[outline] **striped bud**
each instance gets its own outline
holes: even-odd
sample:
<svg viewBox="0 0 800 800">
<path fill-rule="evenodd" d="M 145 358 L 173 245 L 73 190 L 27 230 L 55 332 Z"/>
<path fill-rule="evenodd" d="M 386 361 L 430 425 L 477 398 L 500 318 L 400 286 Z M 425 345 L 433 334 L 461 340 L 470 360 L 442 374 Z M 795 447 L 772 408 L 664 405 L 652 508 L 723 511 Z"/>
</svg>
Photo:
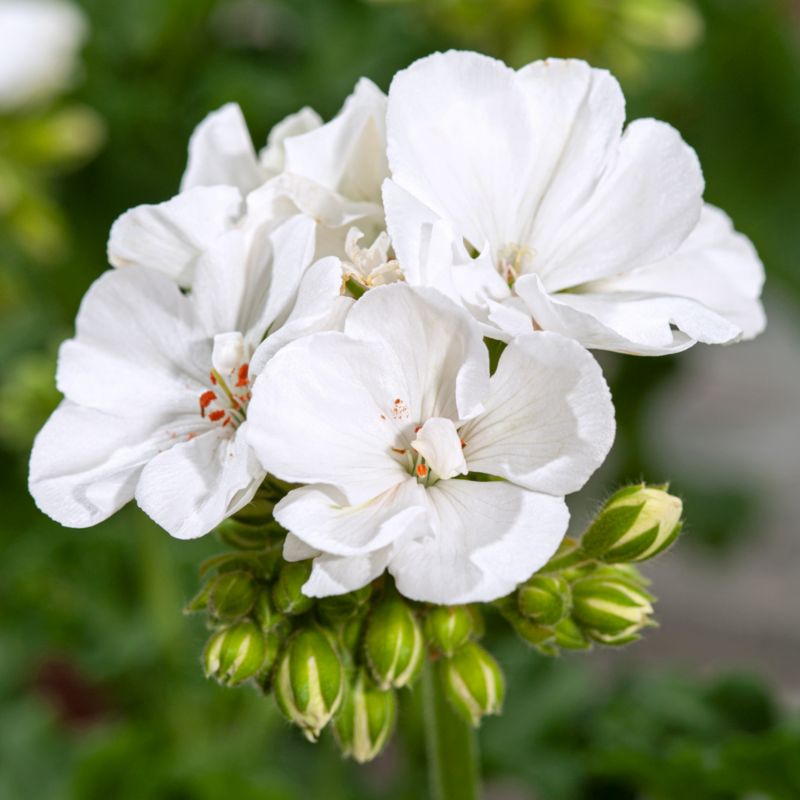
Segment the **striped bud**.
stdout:
<svg viewBox="0 0 800 800">
<path fill-rule="evenodd" d="M 329 635 L 319 628 L 310 627 L 302 629 L 290 639 L 278 663 L 273 680 L 273 691 L 277 704 L 284 715 L 301 728 L 307 739 L 316 741 L 320 733 L 338 709 L 343 699 L 344 687 L 344 669 Z"/>
<path fill-rule="evenodd" d="M 561 576 L 535 575 L 519 588 L 517 594 L 518 607 L 521 614 L 530 620 L 541 625 L 553 625 L 560 621 L 569 611 L 571 600 L 569 583 Z"/>
<path fill-rule="evenodd" d="M 441 661 L 440 667 L 443 686 L 447 697 L 457 712 L 473 726 L 477 728 L 483 716 L 491 714 L 500 714 L 505 691 L 505 682 L 501 669 L 493 657 L 482 647 L 474 642 L 469 642 L 452 657 Z"/>
<path fill-rule="evenodd" d="M 433 647 L 444 655 L 451 656 L 468 641 L 473 632 L 474 618 L 469 608 L 465 606 L 436 606 L 430 611 L 425 619 L 424 628 L 427 639 Z"/>
<path fill-rule="evenodd" d="M 347 693 L 341 709 L 334 722 L 335 735 L 344 755 L 351 757 L 359 763 L 364 763 L 372 760 L 382 751 L 394 731 L 397 711 L 397 700 L 394 690 L 386 691 L 379 689 L 365 670 L 361 668 Z"/>
<path fill-rule="evenodd" d="M 643 484 L 622 488 L 607 501 L 582 538 L 582 548 L 587 555 L 611 563 L 646 560 L 666 550 L 677 538 L 681 529 L 682 501 L 661 488 Z"/>
<path fill-rule="evenodd" d="M 265 642 L 262 633 L 255 624 L 249 621 L 243 621 L 216 631 L 209 639 L 204 652 L 203 661 L 206 676 L 215 678 L 221 684 L 227 686 L 238 686 L 257 674 L 262 667 L 266 652 Z"/>
<path fill-rule="evenodd" d="M 303 613 L 311 608 L 313 600 L 302 593 L 302 587 L 307 581 L 310 575 L 312 567 L 311 561 L 301 561 L 297 562 L 283 562 L 276 582 L 273 587 L 272 599 L 275 607 L 280 613 L 294 615 Z"/>
<path fill-rule="evenodd" d="M 252 610 L 258 594 L 258 590 L 250 573 L 244 571 L 237 570 L 221 573 L 211 582 L 208 595 L 208 608 L 218 619 L 236 619 L 246 615 Z"/>
<path fill-rule="evenodd" d="M 417 675 L 421 667 L 424 655 L 424 642 L 420 626 L 411 608 L 400 597 L 394 596 L 381 601 L 373 610 L 368 620 L 364 643 L 366 659 L 373 676 L 381 689 L 400 688 L 409 684 Z"/>
<path fill-rule="evenodd" d="M 642 629 L 654 624 L 651 619 L 654 599 L 628 571 L 606 568 L 576 582 L 573 586 L 573 617 L 585 635 L 603 644 L 618 645 L 637 640 Z"/>
</svg>

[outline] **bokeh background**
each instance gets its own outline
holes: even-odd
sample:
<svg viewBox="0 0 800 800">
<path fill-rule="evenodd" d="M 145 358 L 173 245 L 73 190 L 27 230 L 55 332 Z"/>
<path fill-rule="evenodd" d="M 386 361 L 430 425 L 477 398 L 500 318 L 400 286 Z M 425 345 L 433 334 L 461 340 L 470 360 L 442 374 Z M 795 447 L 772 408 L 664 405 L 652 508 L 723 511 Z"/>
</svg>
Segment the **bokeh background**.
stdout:
<svg viewBox="0 0 800 800">
<path fill-rule="evenodd" d="M 219 546 L 210 538 L 191 543 L 173 541 L 132 507 L 94 530 L 63 530 L 39 514 L 25 491 L 31 438 L 59 399 L 52 384 L 57 344 L 70 334 L 80 296 L 105 267 L 105 241 L 114 217 L 135 204 L 165 200 L 176 192 L 192 127 L 209 111 L 232 99 L 241 103 L 258 144 L 277 120 L 307 103 L 330 118 L 362 74 L 386 89 L 393 73 L 424 53 L 455 46 L 479 49 L 518 66 L 544 55 L 582 57 L 616 72 L 628 97 L 629 117 L 654 116 L 675 124 L 701 156 L 709 200 L 725 208 L 755 243 L 767 267 L 768 332 L 757 341 L 728 348 L 698 348 L 672 359 L 603 358 L 616 399 L 620 428 L 612 460 L 574 508 L 578 527 L 609 490 L 626 479 L 668 480 L 684 498 L 689 525 L 678 547 L 649 567 L 662 626 L 631 648 L 549 661 L 498 635 L 493 643 L 510 678 L 508 710 L 480 730 L 488 798 L 503 799 L 795 800 L 800 797 L 800 324 L 800 4 L 791 0 L 226 0 L 81 0 L 83 45 L 74 68 L 63 63 L 60 86 L 26 101 L 4 100 L 0 54 L 0 751 L 0 799 L 241 800 L 424 797 L 424 754 L 414 693 L 406 693 L 407 719 L 387 754 L 365 769 L 343 762 L 329 740 L 312 749 L 255 691 L 223 689 L 201 678 L 202 624 L 180 613 L 196 586 L 196 565 Z"/>
</svg>

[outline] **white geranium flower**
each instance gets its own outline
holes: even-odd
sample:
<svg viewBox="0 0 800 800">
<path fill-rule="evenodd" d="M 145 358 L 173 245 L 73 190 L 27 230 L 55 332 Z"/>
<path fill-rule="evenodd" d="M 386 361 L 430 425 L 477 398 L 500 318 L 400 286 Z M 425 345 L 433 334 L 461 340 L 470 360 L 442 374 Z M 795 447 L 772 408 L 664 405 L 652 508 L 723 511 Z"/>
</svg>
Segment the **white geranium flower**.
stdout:
<svg viewBox="0 0 800 800">
<path fill-rule="evenodd" d="M 66 88 L 74 75 L 79 50 L 86 35 L 86 21 L 80 9 L 62 0 L 0 0 L 0 110 L 12 110 L 30 103 L 46 99 Z"/>
<path fill-rule="evenodd" d="M 435 290 L 411 288 L 402 283 L 371 289 L 349 312 L 343 331 L 316 334 L 290 344 L 271 360 L 254 387 L 248 438 L 266 470 L 285 480 L 309 484 L 293 491 L 275 508 L 275 518 L 290 531 L 283 556 L 291 561 L 314 556 L 313 573 L 302 590 L 311 597 L 339 594 L 361 587 L 388 568 L 404 596 L 443 604 L 494 599 L 508 592 L 548 560 L 563 537 L 569 517 L 563 496 L 580 488 L 606 456 L 614 436 L 613 406 L 602 373 L 590 354 L 573 341 L 552 333 L 530 333 L 511 340 L 490 378 L 487 352 L 479 328 L 466 312 Z"/>
<path fill-rule="evenodd" d="M 164 272 L 145 267 L 110 271 L 97 280 L 84 299 L 77 318 L 75 338 L 61 346 L 56 382 L 65 399 L 36 438 L 31 458 L 29 486 L 39 508 L 64 526 L 83 527 L 102 521 L 132 499 L 174 537 L 200 537 L 251 500 L 265 474 L 246 441 L 247 417 L 252 382 L 272 353 L 294 337 L 334 324 L 340 301 L 341 265 L 332 257 L 307 268 L 314 250 L 314 222 L 298 216 L 267 236 L 257 226 L 234 230 L 220 237 L 197 261 L 193 289 L 187 294 Z"/>
<path fill-rule="evenodd" d="M 765 324 L 759 297 L 764 271 L 752 246 L 717 209 L 702 205 L 703 179 L 697 158 L 672 127 L 651 119 L 633 121 L 624 131 L 624 98 L 614 77 L 579 61 L 539 60 L 515 72 L 497 60 L 473 53 L 451 52 L 425 57 L 397 75 L 390 88 L 387 118 L 389 164 L 393 178 L 383 187 L 388 229 L 403 271 L 410 283 L 436 286 L 464 304 L 501 339 L 537 327 L 562 332 L 590 347 L 642 354 L 674 353 L 698 342 L 725 343 L 756 335 Z"/>
<path fill-rule="evenodd" d="M 306 108 L 278 124 L 270 134 L 268 144 L 258 158 L 240 108 L 232 103 L 211 114 L 198 126 L 190 141 L 190 156 L 179 195 L 163 203 L 139 206 L 124 213 L 113 225 L 108 245 L 108 261 L 116 267 L 144 265 L 163 270 L 184 286 L 191 286 L 194 264 L 218 237 L 254 218 L 277 226 L 298 213 L 312 217 L 318 222 L 316 258 L 332 255 L 349 259 L 356 250 L 344 251 L 348 232 L 358 223 L 374 237 L 381 235 L 384 225 L 381 203 L 381 183 L 388 174 L 385 150 L 385 95 L 371 82 L 362 78 L 337 117 L 324 125 L 313 110 Z"/>
</svg>

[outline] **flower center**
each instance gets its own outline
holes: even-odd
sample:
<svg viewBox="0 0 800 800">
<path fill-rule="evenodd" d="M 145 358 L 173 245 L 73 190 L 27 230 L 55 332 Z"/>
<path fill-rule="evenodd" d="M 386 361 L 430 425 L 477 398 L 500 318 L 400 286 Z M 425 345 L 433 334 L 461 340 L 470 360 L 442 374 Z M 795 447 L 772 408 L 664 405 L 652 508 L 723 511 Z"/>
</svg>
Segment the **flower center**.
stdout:
<svg viewBox="0 0 800 800">
<path fill-rule="evenodd" d="M 497 269 L 510 288 L 519 275 L 530 271 L 536 252 L 532 247 L 525 245 L 512 244 L 504 245 L 498 256 Z"/>
<path fill-rule="evenodd" d="M 246 409 L 251 397 L 251 385 L 246 345 L 240 332 L 215 336 L 212 358 L 212 368 L 209 374 L 210 387 L 199 395 L 199 410 L 202 417 L 221 427 L 237 428 L 246 419 Z"/>
</svg>

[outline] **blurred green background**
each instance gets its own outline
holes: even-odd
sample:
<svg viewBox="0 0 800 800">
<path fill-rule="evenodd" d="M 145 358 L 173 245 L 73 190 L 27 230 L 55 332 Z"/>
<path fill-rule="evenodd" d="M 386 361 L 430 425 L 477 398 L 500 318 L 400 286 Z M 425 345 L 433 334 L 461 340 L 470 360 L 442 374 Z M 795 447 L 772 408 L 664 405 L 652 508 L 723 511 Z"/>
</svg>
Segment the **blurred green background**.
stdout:
<svg viewBox="0 0 800 800">
<path fill-rule="evenodd" d="M 225 690 L 201 678 L 202 624 L 179 611 L 196 586 L 195 566 L 218 547 L 211 537 L 191 543 L 173 541 L 130 507 L 96 530 L 62 530 L 37 512 L 26 492 L 27 456 L 34 434 L 59 399 L 52 384 L 57 344 L 69 334 L 81 295 L 105 267 L 105 237 L 115 217 L 134 204 L 164 200 L 177 191 L 191 129 L 207 112 L 232 99 L 241 103 L 258 144 L 277 120 L 306 104 L 331 117 L 362 74 L 386 89 L 393 73 L 423 54 L 453 46 L 478 49 L 519 65 L 544 56 L 581 56 L 615 71 L 626 91 L 630 117 L 655 116 L 676 125 L 701 156 L 709 200 L 725 208 L 755 243 L 767 267 L 769 331 L 755 343 L 658 359 L 603 358 L 617 402 L 620 430 L 612 461 L 574 510 L 578 526 L 606 491 L 625 479 L 669 480 L 686 501 L 689 531 L 675 550 L 652 567 L 662 627 L 628 650 L 547 661 L 507 638 L 492 643 L 510 677 L 509 706 L 503 717 L 485 722 L 480 735 L 489 798 L 706 800 L 800 798 L 800 609 L 796 591 L 800 570 L 798 475 L 800 468 L 800 329 L 800 6 L 792 0 L 375 0 L 81 0 L 90 30 L 73 87 L 48 102 L 0 113 L 0 501 L 0 798 L 159 799 L 414 798 L 424 795 L 424 755 L 413 693 L 407 693 L 408 718 L 387 754 L 361 770 L 341 760 L 329 740 L 312 749 L 280 719 L 271 702 L 248 690 Z"/>
</svg>

